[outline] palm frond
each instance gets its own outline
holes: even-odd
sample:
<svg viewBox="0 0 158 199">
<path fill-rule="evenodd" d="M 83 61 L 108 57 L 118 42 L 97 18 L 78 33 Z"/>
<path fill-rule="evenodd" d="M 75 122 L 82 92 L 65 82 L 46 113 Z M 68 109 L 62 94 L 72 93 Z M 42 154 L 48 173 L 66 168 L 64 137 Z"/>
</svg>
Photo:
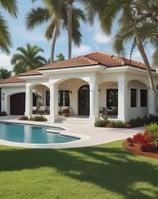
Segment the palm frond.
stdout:
<svg viewBox="0 0 158 199">
<path fill-rule="evenodd" d="M 4 52 L 9 53 L 9 47 L 11 46 L 11 42 L 10 35 L 8 30 L 7 23 L 0 14 L 0 47 Z"/>
<path fill-rule="evenodd" d="M 116 51 L 119 54 L 124 56 L 125 54 L 125 50 L 124 45 L 126 44 L 133 39 L 134 36 L 133 33 L 132 29 L 128 27 L 122 27 L 116 34 L 114 38 L 113 48 L 115 52 Z"/>
<path fill-rule="evenodd" d="M 2 8 L 3 6 L 3 9 L 9 13 L 11 15 L 16 17 L 17 15 L 18 10 L 17 5 L 17 1 L 15 0 L 0 0 L 0 4 Z"/>
<path fill-rule="evenodd" d="M 31 29 L 38 25 L 42 24 L 44 22 L 48 21 L 50 19 L 49 10 L 46 8 L 38 8 L 36 9 L 32 9 L 31 12 L 28 13 L 26 17 L 26 25 L 28 29 Z"/>
<path fill-rule="evenodd" d="M 52 21 L 51 25 L 50 23 L 46 30 L 45 35 L 45 36 L 48 40 L 52 39 L 55 28 L 57 28 L 56 37 L 58 36 L 60 32 L 59 29 L 58 21 L 54 21 L 56 20 Z"/>
</svg>

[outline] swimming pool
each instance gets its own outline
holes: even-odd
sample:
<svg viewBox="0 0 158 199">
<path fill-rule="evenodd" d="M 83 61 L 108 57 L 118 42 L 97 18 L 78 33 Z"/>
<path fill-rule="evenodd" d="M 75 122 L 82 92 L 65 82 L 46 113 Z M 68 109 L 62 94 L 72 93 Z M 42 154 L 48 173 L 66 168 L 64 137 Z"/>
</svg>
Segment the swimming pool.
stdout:
<svg viewBox="0 0 158 199">
<path fill-rule="evenodd" d="M 4 122 L 0 122 L 0 139 L 2 140 L 19 143 L 38 144 L 65 143 L 77 140 L 80 138 L 68 136 L 66 135 L 62 135 L 60 132 L 64 130 L 61 128 L 45 126 L 32 125 L 28 124 L 17 124 Z"/>
</svg>

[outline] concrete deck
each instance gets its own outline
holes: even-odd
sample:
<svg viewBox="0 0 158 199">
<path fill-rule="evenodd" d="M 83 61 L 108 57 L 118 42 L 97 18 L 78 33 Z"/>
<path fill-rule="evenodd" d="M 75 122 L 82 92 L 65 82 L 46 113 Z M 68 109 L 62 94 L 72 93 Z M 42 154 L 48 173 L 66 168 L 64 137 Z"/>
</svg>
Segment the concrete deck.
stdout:
<svg viewBox="0 0 158 199">
<path fill-rule="evenodd" d="M 6 116 L 4 117 L 0 117 L 0 121 L 2 122 L 3 121 L 17 123 L 21 123 L 34 124 L 50 126 L 61 127 L 65 129 L 64 131 L 61 131 L 61 133 L 82 138 L 79 140 L 67 143 L 46 144 L 30 144 L 10 142 L 2 140 L 0 140 L 0 144 L 3 145 L 15 146 L 31 148 L 52 148 L 56 149 L 71 148 L 84 147 L 96 145 L 110 142 L 118 140 L 127 139 L 125 138 L 130 137 L 133 135 L 138 132 L 142 132 L 144 129 L 143 127 L 127 129 L 121 128 L 106 128 L 92 127 L 87 124 L 78 124 L 68 123 L 64 124 L 60 123 L 38 122 L 28 121 L 24 121 L 18 120 L 19 116 L 12 116 L 10 117 Z"/>
</svg>

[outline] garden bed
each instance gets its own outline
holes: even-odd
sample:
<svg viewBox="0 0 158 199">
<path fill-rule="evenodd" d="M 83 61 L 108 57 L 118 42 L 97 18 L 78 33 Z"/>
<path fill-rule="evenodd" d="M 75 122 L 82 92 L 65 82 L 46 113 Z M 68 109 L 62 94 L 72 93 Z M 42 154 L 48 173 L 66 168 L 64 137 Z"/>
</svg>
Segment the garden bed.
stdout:
<svg viewBox="0 0 158 199">
<path fill-rule="evenodd" d="M 141 155 L 149 157 L 158 159 L 158 152 L 145 152 L 141 150 L 141 144 L 140 143 L 136 143 L 132 145 L 127 141 L 126 140 L 123 144 L 123 147 L 130 152 L 137 155 Z"/>
</svg>

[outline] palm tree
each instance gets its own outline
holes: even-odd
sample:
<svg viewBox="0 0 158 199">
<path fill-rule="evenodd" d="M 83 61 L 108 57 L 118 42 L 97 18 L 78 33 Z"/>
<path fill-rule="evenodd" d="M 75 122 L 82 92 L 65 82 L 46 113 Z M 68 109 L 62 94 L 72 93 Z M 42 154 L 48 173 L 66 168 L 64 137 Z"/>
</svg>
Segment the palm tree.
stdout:
<svg viewBox="0 0 158 199">
<path fill-rule="evenodd" d="M 47 61 L 43 56 L 37 55 L 41 52 L 43 52 L 43 49 L 35 45 L 31 46 L 32 45 L 28 44 L 26 45 L 26 49 L 22 47 L 18 47 L 17 50 L 21 52 L 20 53 L 14 54 L 11 60 L 11 62 L 14 66 L 13 70 L 15 73 L 16 74 L 22 73 L 28 71 L 26 70 L 34 69 L 47 63 Z"/>
<path fill-rule="evenodd" d="M 10 77 L 11 75 L 11 71 L 9 71 L 6 69 L 2 67 L 0 69 L 0 79 L 4 79 Z"/>
<path fill-rule="evenodd" d="M 11 43 L 10 34 L 8 30 L 8 27 L 7 22 L 0 13 L 0 49 L 7 53 L 9 53 L 9 47 L 11 47 Z M 1 7 L 11 15 L 11 16 L 16 17 L 17 15 L 17 7 L 16 3 L 17 4 L 16 0 L 10 0 L 8 1 L 0 0 L 0 7 Z"/>
<path fill-rule="evenodd" d="M 72 51 L 72 11 L 73 7 L 72 5 L 74 1 L 75 0 L 65 0 L 65 3 L 67 11 L 67 21 L 68 35 L 68 59 L 72 58 L 71 57 Z"/>
<path fill-rule="evenodd" d="M 60 53 L 55 57 L 57 57 L 56 61 L 61 61 L 65 60 L 65 58 L 63 54 L 61 53 Z"/>
<path fill-rule="evenodd" d="M 158 41 L 156 36 L 158 31 L 158 1 L 139 0 L 135 1 L 136 0 L 120 0 L 114 1 L 106 0 L 103 8 L 99 8 L 95 10 L 98 15 L 100 20 L 101 26 L 104 32 L 111 35 L 112 28 L 115 20 L 117 20 L 119 25 L 118 30 L 115 35 L 114 40 L 114 50 L 118 53 L 124 54 L 124 47 L 127 42 L 133 41 L 131 49 L 132 51 L 136 45 L 137 46 L 146 67 L 151 88 L 156 92 L 156 88 L 155 87 L 150 64 L 147 55 L 145 51 L 146 43 L 149 42 L 155 46 L 157 51 L 158 47 Z M 88 0 L 84 1 L 89 2 Z"/>
<path fill-rule="evenodd" d="M 30 29 L 34 28 L 37 25 L 41 24 L 45 22 L 49 22 L 49 24 L 45 33 L 45 37 L 49 40 L 52 39 L 52 44 L 51 51 L 50 62 L 54 62 L 54 54 L 56 39 L 57 37 L 60 33 L 60 28 L 68 29 L 67 10 L 67 5 L 65 4 L 65 0 L 57 0 L 59 1 L 53 0 L 43 0 L 43 1 L 46 6 L 46 8 L 42 8 L 32 9 L 30 13 L 28 13 L 26 22 L 27 24 L 27 28 Z M 72 39 L 76 45 L 80 45 L 82 35 L 81 34 L 79 30 L 80 29 L 80 25 L 79 20 L 85 21 L 85 16 L 82 10 L 81 9 L 73 8 L 72 10 L 73 20 Z"/>
</svg>

